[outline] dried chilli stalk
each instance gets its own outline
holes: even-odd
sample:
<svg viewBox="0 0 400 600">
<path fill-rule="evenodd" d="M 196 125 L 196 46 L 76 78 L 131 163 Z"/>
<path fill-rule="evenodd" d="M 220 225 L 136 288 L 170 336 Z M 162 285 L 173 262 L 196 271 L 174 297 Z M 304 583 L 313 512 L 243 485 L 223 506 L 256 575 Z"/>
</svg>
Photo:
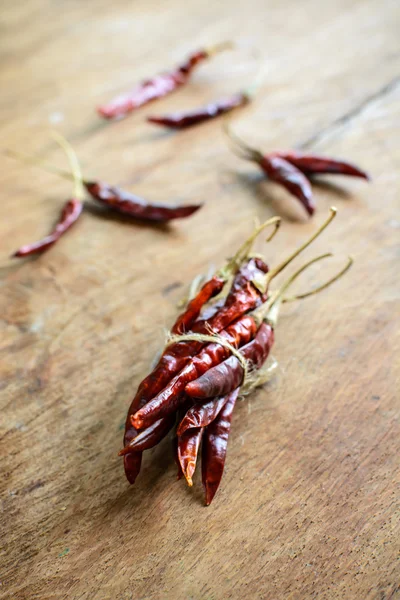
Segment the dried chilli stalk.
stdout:
<svg viewBox="0 0 400 600">
<path fill-rule="evenodd" d="M 144 81 L 128 92 L 120 95 L 107 104 L 98 107 L 98 113 L 103 117 L 107 119 L 115 119 L 124 117 L 131 112 L 148 103 L 169 94 L 178 88 L 186 84 L 196 67 L 217 53 L 231 47 L 232 43 L 226 42 L 207 49 L 203 49 L 196 52 L 192 53 L 184 63 L 169 72 L 163 73 Z"/>
</svg>

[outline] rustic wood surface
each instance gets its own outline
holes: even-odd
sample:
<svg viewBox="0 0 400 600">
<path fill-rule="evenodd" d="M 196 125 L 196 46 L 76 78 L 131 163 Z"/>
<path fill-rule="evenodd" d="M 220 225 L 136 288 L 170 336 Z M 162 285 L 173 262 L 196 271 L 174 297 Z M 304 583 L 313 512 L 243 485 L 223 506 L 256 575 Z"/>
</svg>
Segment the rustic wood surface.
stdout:
<svg viewBox="0 0 400 600">
<path fill-rule="evenodd" d="M 0 145 L 39 153 L 63 167 L 65 160 L 48 135 L 53 127 L 65 134 L 76 148 L 86 173 L 126 187 L 157 201 L 206 202 L 199 214 L 168 227 L 149 227 L 90 211 L 56 247 L 37 259 L 15 262 L 8 257 L 18 246 L 47 233 L 71 187 L 66 182 L 3 157 L 0 177 L 2 216 L 0 227 L 1 285 L 1 484 L 2 488 L 0 598 L 20 600 L 95 600 L 356 599 L 400 599 L 399 526 L 399 266 L 400 77 L 399 2 L 387 0 L 280 1 L 164 2 L 157 0 L 59 3 L 49 0 L 3 1 L 0 18 L 1 80 Z M 351 254 L 356 259 L 352 271 L 326 293 L 283 309 L 274 354 L 280 366 L 273 380 L 236 409 L 223 482 L 212 506 L 204 508 L 199 477 L 191 491 L 177 481 L 167 441 L 146 455 L 143 471 L 134 488 L 127 485 L 119 457 L 123 423 L 131 395 L 148 369 L 192 277 L 225 259 L 251 229 L 253 220 L 279 213 L 287 217 L 279 234 L 265 250 L 272 264 L 307 237 L 325 217 L 332 203 L 339 209 L 337 220 L 306 256 L 332 250 L 338 256 L 303 277 L 302 290 L 329 275 Z M 309 140 L 311 149 L 352 160 L 372 173 L 373 183 L 331 178 L 314 186 L 319 210 L 310 222 L 291 198 L 263 180 L 256 168 L 231 154 L 217 121 L 180 133 L 169 133 L 145 123 L 144 116 L 196 105 L 247 85 L 256 77 L 261 63 L 266 78 L 254 104 L 237 115 L 236 131 L 266 149 L 289 148 Z M 144 77 L 173 65 L 193 49 L 232 37 L 240 41 L 239 48 L 201 67 L 188 87 L 118 123 L 101 122 L 93 107 Z"/>
</svg>

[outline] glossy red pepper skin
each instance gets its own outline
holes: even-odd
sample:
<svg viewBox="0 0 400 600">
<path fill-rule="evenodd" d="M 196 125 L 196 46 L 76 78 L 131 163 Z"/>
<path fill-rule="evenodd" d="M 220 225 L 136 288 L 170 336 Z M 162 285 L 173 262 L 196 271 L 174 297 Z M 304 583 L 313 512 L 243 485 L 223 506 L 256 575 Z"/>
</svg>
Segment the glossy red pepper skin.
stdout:
<svg viewBox="0 0 400 600">
<path fill-rule="evenodd" d="M 101 182 L 85 182 L 85 186 L 87 190 L 93 198 L 111 210 L 141 220 L 163 223 L 175 219 L 188 217 L 201 208 L 201 204 L 176 206 L 162 204 L 150 203 L 139 197 L 131 193 Z"/>
<path fill-rule="evenodd" d="M 183 392 L 188 382 L 195 380 L 205 373 L 214 365 L 218 364 L 231 354 L 229 349 L 217 343 L 210 343 L 186 365 L 168 384 L 165 388 L 131 417 L 131 423 L 137 429 L 146 428 L 159 419 L 175 412 L 185 398 Z M 256 332 L 256 325 L 253 318 L 249 316 L 243 316 L 220 334 L 235 347 L 239 347 L 252 339 Z"/>
<path fill-rule="evenodd" d="M 244 370 L 238 359 L 234 355 L 230 357 L 206 372 L 199 378 L 187 384 L 185 388 L 185 393 L 190 396 L 197 399 L 209 398 L 226 395 L 238 387 L 243 383 Z M 263 323 L 261 324 L 254 339 L 240 349 L 240 352 L 247 361 L 250 361 L 255 369 L 259 369 L 267 358 L 274 341 L 274 333 L 272 328 L 269 324 Z"/>
<path fill-rule="evenodd" d="M 279 156 L 269 155 L 264 155 L 259 161 L 260 166 L 269 179 L 281 185 L 285 188 L 300 201 L 310 216 L 315 212 L 315 204 L 310 183 L 303 173 L 299 169 L 289 162 Z"/>
<path fill-rule="evenodd" d="M 189 429 L 181 436 L 178 437 L 177 446 L 178 459 L 182 472 L 190 486 L 192 485 L 192 478 L 195 471 L 199 449 L 204 430 L 203 428 Z"/>
<path fill-rule="evenodd" d="M 353 164 L 348 162 L 336 160 L 336 159 L 310 154 L 292 151 L 293 152 L 275 152 L 269 156 L 274 156 L 279 157 L 289 162 L 304 173 L 306 176 L 310 176 L 318 174 L 334 174 L 350 176 L 362 178 L 369 180 L 368 174 Z"/>
<path fill-rule="evenodd" d="M 215 420 L 206 428 L 203 439 L 202 454 L 202 480 L 205 492 L 205 502 L 208 507 L 213 499 L 221 481 L 225 464 L 228 440 L 231 427 L 231 421 L 233 412 L 239 391 L 237 388 L 230 395 L 225 405 Z"/>
<path fill-rule="evenodd" d="M 221 397 L 215 398 L 203 404 L 199 404 L 197 403 L 188 409 L 185 415 L 180 422 L 177 431 L 177 435 L 183 435 L 188 429 L 208 426 L 218 415 L 226 403 L 229 396 L 223 396 Z"/>
<path fill-rule="evenodd" d="M 154 124 L 174 129 L 183 129 L 210 120 L 227 113 L 239 107 L 243 106 L 249 102 L 249 97 L 243 93 L 239 93 L 227 98 L 224 98 L 208 104 L 202 107 L 189 111 L 183 111 L 157 116 L 151 116 L 147 117 L 147 121 Z"/>
<path fill-rule="evenodd" d="M 44 252 L 56 243 L 70 228 L 79 218 L 83 209 L 83 205 L 81 201 L 76 199 L 70 199 L 65 204 L 62 210 L 59 221 L 53 231 L 47 236 L 41 240 L 21 247 L 14 253 L 13 257 L 23 257 Z"/>
<path fill-rule="evenodd" d="M 202 308 L 210 299 L 222 291 L 225 284 L 225 280 L 215 275 L 213 278 L 206 282 L 196 296 L 188 304 L 185 310 L 176 320 L 172 328 L 172 334 L 181 334 L 190 330 L 191 327 L 199 316 Z"/>
<path fill-rule="evenodd" d="M 98 107 L 98 111 L 101 116 L 107 119 L 116 119 L 121 118 L 140 107 L 158 98 L 160 98 L 169 94 L 186 83 L 197 65 L 205 60 L 209 57 L 209 53 L 204 49 L 194 53 L 181 65 L 169 72 L 160 74 L 139 84 L 129 92 L 119 95 L 109 103 Z"/>
<path fill-rule="evenodd" d="M 123 448 L 118 455 L 122 456 L 128 454 L 133 451 L 142 452 L 153 447 L 163 439 L 172 428 L 175 423 L 175 415 L 170 415 L 166 418 L 160 419 L 146 429 L 139 431 L 137 436 L 132 441 L 130 445 Z"/>
</svg>

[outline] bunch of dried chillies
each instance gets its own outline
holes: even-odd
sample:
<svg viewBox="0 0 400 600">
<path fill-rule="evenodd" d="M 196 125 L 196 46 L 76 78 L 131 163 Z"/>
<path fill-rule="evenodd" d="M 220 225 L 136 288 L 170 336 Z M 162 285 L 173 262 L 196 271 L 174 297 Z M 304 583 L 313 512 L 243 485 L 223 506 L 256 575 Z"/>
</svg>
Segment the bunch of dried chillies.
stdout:
<svg viewBox="0 0 400 600">
<path fill-rule="evenodd" d="M 222 478 L 233 409 L 239 396 L 246 394 L 265 381 L 271 369 L 264 366 L 273 342 L 278 312 L 282 303 L 311 295 L 332 283 L 350 267 L 351 260 L 341 272 L 324 284 L 307 293 L 291 297 L 286 296 L 287 289 L 309 265 L 329 255 L 320 256 L 304 265 L 276 291 L 269 291 L 269 283 L 322 232 L 335 216 L 337 210 L 332 208 L 330 216 L 312 237 L 277 266 L 270 269 L 263 259 L 251 253 L 252 244 L 259 233 L 267 226 L 275 227 L 270 240 L 279 227 L 280 219 L 276 216 L 260 226 L 229 261 L 191 297 L 184 312 L 176 320 L 171 331 L 171 336 L 155 368 L 140 384 L 129 408 L 125 424 L 124 447 L 119 453 L 123 456 L 126 477 L 132 485 L 140 471 L 143 451 L 156 446 L 176 424 L 176 459 L 179 466 L 179 476 L 184 476 L 190 486 L 202 442 L 202 476 L 207 506 L 211 503 Z"/>
<path fill-rule="evenodd" d="M 108 210 L 132 219 L 156 223 L 166 223 L 172 220 L 189 217 L 201 208 L 202 204 L 180 205 L 170 205 L 159 203 L 151 203 L 132 193 L 100 181 L 87 180 L 82 177 L 78 160 L 70 144 L 59 134 L 53 134 L 53 136 L 66 153 L 70 164 L 71 172 L 65 171 L 47 163 L 41 159 L 10 150 L 6 151 L 7 155 L 20 160 L 24 162 L 41 166 L 46 170 L 66 179 L 74 181 L 74 198 L 65 202 L 59 221 L 52 232 L 40 241 L 25 245 L 18 249 L 12 256 L 21 257 L 44 252 L 59 240 L 79 218 L 84 208 L 83 199 L 85 190 L 90 194 L 91 198 Z"/>
</svg>

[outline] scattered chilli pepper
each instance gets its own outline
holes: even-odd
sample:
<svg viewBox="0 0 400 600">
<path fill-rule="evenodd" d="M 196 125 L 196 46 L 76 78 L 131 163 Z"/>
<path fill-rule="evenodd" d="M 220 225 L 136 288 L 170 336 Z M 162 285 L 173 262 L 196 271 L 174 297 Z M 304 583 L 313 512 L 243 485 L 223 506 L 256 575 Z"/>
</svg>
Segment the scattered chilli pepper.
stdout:
<svg viewBox="0 0 400 600">
<path fill-rule="evenodd" d="M 82 178 L 81 182 L 91 197 L 111 211 L 144 221 L 161 223 L 165 223 L 171 220 L 189 217 L 203 206 L 202 204 L 182 205 L 171 205 L 160 203 L 150 203 L 134 194 L 103 182 L 93 181 L 89 181 Z M 49 164 L 45 161 L 19 152 L 9 150 L 5 153 L 26 163 L 34 164 L 42 167 L 46 170 L 66 179 L 72 179 L 71 173 Z"/>
<path fill-rule="evenodd" d="M 83 209 L 83 204 L 81 200 L 83 195 L 82 190 L 82 176 L 80 170 L 79 164 L 72 149 L 62 136 L 52 135 L 65 152 L 69 161 L 71 169 L 71 173 L 74 183 L 74 193 L 75 197 L 66 201 L 63 208 L 58 222 L 53 231 L 44 238 L 36 242 L 22 246 L 13 255 L 13 257 L 23 257 L 44 252 L 56 243 L 72 226 L 79 218 Z"/>
<path fill-rule="evenodd" d="M 15 257 L 24 257 L 29 255 L 41 253 L 48 249 L 58 241 L 62 235 L 66 233 L 70 228 L 78 219 L 81 214 L 83 207 L 83 205 L 81 201 L 77 199 L 71 199 L 66 202 L 61 213 L 60 219 L 55 228 L 50 234 L 41 240 L 21 247 L 12 255 Z"/>
<path fill-rule="evenodd" d="M 280 306 L 284 303 L 314 294 L 331 284 L 350 267 L 351 261 L 336 275 L 322 285 L 308 292 L 290 297 L 286 295 L 289 287 L 309 265 L 330 255 L 323 255 L 306 263 L 276 291 L 268 291 L 270 282 L 321 234 L 335 216 L 337 210 L 332 208 L 330 216 L 310 238 L 275 267 L 269 269 L 262 259 L 251 258 L 250 254 L 255 235 L 250 238 L 220 271 L 203 286 L 188 304 L 187 311 L 179 316 L 175 324 L 178 334 L 167 348 L 155 369 L 141 384 L 128 412 L 124 442 L 125 446 L 119 454 L 124 456 L 126 474 L 129 481 L 134 481 L 140 469 L 142 451 L 152 446 L 168 432 L 178 416 L 174 453 L 179 467 L 178 478 L 183 474 L 191 486 L 202 436 L 203 438 L 202 469 L 207 505 L 212 501 L 222 476 L 232 411 L 238 396 L 247 394 L 265 382 L 271 371 L 263 366 L 273 343 Z M 214 310 L 207 311 L 207 301 Z M 227 282 L 222 289 L 220 279 Z M 221 294 L 225 300 L 220 307 Z M 218 300 L 218 309 L 213 305 Z M 212 299 L 217 293 L 219 298 Z"/>
<path fill-rule="evenodd" d="M 239 387 L 235 391 L 231 392 L 225 405 L 220 413 L 212 423 L 206 428 L 204 438 L 202 453 L 202 480 L 205 493 L 205 502 L 208 507 L 211 503 L 218 488 L 222 477 L 225 463 L 228 440 L 231 426 L 232 415 L 239 392 Z"/>
<path fill-rule="evenodd" d="M 227 113 L 250 102 L 250 95 L 244 91 L 225 98 L 209 103 L 202 107 L 189 111 L 183 111 L 157 116 L 151 116 L 147 117 L 147 121 L 154 124 L 163 126 L 174 129 L 182 129 L 210 120 Z"/>
<path fill-rule="evenodd" d="M 270 180 L 280 184 L 299 200 L 310 216 L 315 212 L 315 205 L 311 186 L 308 178 L 315 174 L 339 174 L 363 178 L 368 180 L 369 176 L 363 171 L 350 163 L 298 152 L 276 152 L 264 154 L 258 150 L 247 145 L 225 125 L 225 130 L 229 137 L 234 143 L 236 148 L 235 152 L 242 158 L 257 163 Z"/>
<path fill-rule="evenodd" d="M 231 47 L 232 43 L 226 42 L 207 49 L 200 50 L 190 55 L 188 59 L 181 65 L 168 72 L 160 74 L 152 78 L 142 82 L 129 92 L 118 96 L 109 103 L 98 107 L 98 113 L 103 117 L 107 119 L 116 119 L 121 118 L 140 107 L 150 102 L 167 95 L 187 83 L 195 68 L 201 63 L 212 57 L 213 55 Z"/>
<path fill-rule="evenodd" d="M 163 223 L 176 219 L 188 217 L 201 208 L 202 204 L 186 205 L 169 205 L 158 203 L 150 203 L 143 199 L 131 193 L 101 182 L 89 182 L 85 181 L 84 184 L 87 190 L 93 198 L 111 210 L 141 220 Z"/>
<path fill-rule="evenodd" d="M 276 152 L 272 155 L 281 158 L 292 164 L 301 171 L 308 177 L 318 174 L 331 174 L 344 175 L 362 178 L 369 180 L 370 178 L 368 174 L 354 165 L 350 163 L 330 158 L 317 156 L 317 155 L 292 151 L 290 152 Z"/>
</svg>

